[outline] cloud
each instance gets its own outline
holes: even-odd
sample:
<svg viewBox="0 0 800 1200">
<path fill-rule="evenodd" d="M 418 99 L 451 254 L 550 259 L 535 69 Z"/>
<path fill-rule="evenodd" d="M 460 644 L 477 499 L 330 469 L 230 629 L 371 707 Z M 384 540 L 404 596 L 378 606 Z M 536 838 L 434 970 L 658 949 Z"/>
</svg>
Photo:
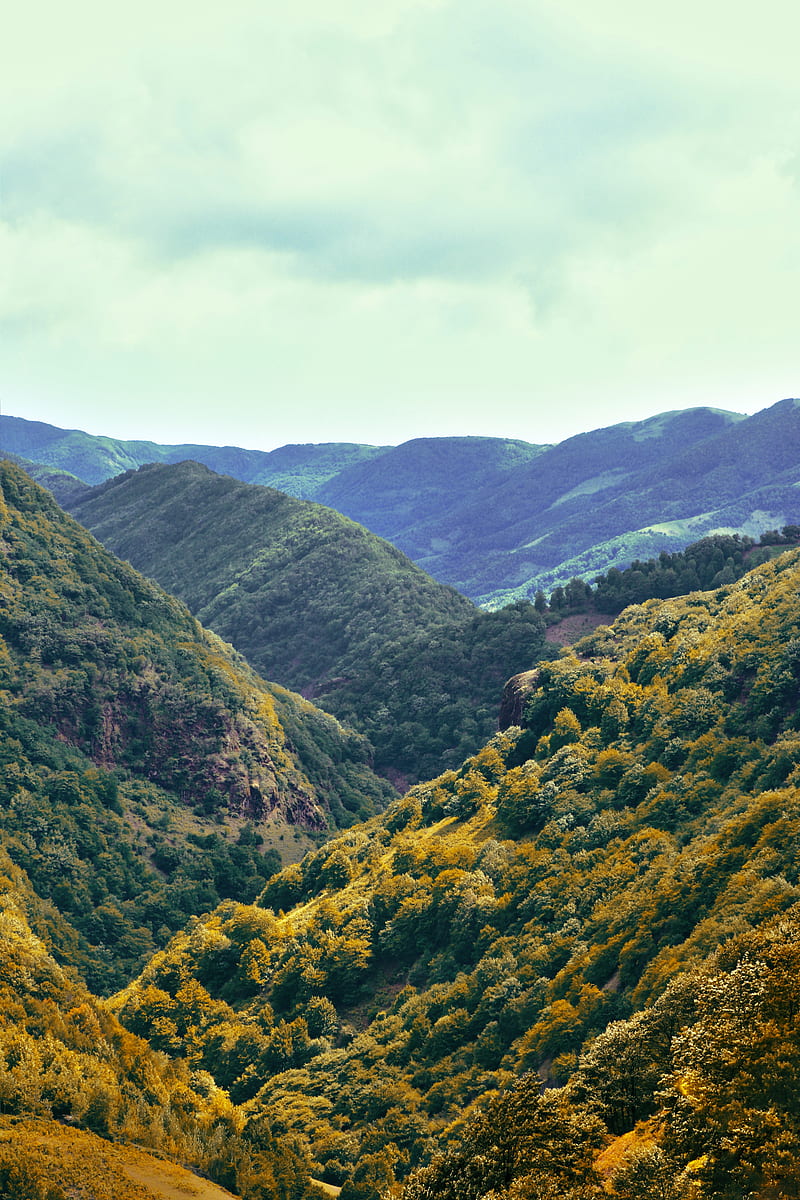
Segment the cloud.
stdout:
<svg viewBox="0 0 800 1200">
<path fill-rule="evenodd" d="M 55 126 L 29 131 L 3 166 L 12 211 L 42 208 L 143 239 L 154 252 L 182 254 L 238 243 L 296 254 L 303 272 L 393 280 L 400 276 L 501 275 L 523 256 L 540 262 L 586 240 L 662 216 L 678 188 L 673 174 L 653 181 L 637 169 L 637 157 L 694 118 L 687 97 L 670 89 L 669 71 L 651 76 L 634 56 L 598 60 L 579 34 L 557 30 L 537 6 L 464 0 L 460 3 L 407 5 L 385 30 L 363 32 L 359 23 L 336 27 L 280 22 L 253 39 L 247 23 L 213 29 L 222 39 L 206 42 L 194 28 L 187 53 L 155 23 L 143 50 L 127 53 L 114 80 L 104 62 L 91 98 L 91 74 L 59 104 Z"/>
<path fill-rule="evenodd" d="M 122 409 L 137 404 L 154 436 L 168 400 L 181 438 L 200 437 L 192 421 L 214 422 L 214 397 L 236 393 L 245 423 L 258 420 L 259 400 L 290 404 L 281 431 L 304 412 L 309 433 L 381 439 L 429 431 L 488 432 L 506 412 L 505 432 L 539 439 L 537 428 L 596 423 L 584 400 L 629 418 L 685 402 L 769 403 L 789 386 L 793 367 L 791 297 L 800 246 L 796 223 L 799 88 L 793 59 L 798 21 L 793 5 L 771 0 L 744 14 L 711 0 L 656 11 L 628 0 L 562 5 L 550 0 L 389 0 L 379 6 L 352 0 L 333 7 L 309 0 L 281 8 L 260 2 L 139 4 L 122 13 L 86 0 L 64 7 L 38 0 L 15 13 L 0 55 L 0 376 L 13 405 L 99 404 L 112 394 Z M 283 440 L 274 413 L 262 436 Z"/>
</svg>

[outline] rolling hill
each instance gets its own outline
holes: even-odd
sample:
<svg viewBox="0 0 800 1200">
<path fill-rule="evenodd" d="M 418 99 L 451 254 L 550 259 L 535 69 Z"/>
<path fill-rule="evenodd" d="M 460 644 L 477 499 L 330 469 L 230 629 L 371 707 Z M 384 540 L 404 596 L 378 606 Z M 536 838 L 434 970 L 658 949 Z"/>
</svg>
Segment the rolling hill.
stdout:
<svg viewBox="0 0 800 1200">
<path fill-rule="evenodd" d="M 101 438 L 10 417 L 0 418 L 0 442 L 10 451 L 69 472 L 92 483 L 148 461 L 175 462 L 188 457 L 245 481 L 263 484 L 331 506 L 393 543 L 436 579 L 454 587 L 483 606 L 494 607 L 564 584 L 576 575 L 587 578 L 639 558 L 675 551 L 705 535 L 720 532 L 751 535 L 800 520 L 800 411 L 795 400 L 785 400 L 752 416 L 705 408 L 664 413 L 646 420 L 597 429 L 549 447 L 501 438 L 416 439 L 394 448 L 333 444 L 283 447 L 268 453 L 227 447 L 169 446 Z"/>
<path fill-rule="evenodd" d="M 173 463 L 189 460 L 203 463 L 218 472 L 226 473 L 244 481 L 274 486 L 298 496 L 314 493 L 328 478 L 355 463 L 380 454 L 383 448 L 350 443 L 313 444 L 285 446 L 271 452 L 227 446 L 220 447 L 191 444 L 164 445 L 144 440 L 126 440 L 88 434 L 79 430 L 68 430 L 45 423 L 5 415 L 0 418 L 0 447 L 6 451 L 76 476 L 89 484 L 97 484 L 123 472 L 151 463 Z"/>
</svg>

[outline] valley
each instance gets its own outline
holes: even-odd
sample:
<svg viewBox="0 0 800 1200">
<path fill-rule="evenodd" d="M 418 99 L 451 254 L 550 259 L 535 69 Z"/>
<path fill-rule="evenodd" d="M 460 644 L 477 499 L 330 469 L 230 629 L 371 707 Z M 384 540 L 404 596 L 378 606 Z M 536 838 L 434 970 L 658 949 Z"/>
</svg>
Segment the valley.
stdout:
<svg viewBox="0 0 800 1200">
<path fill-rule="evenodd" d="M 186 602 L 198 619 L 234 645 L 264 677 L 299 691 L 370 738 L 376 769 L 403 786 L 457 765 L 496 729 L 498 696 L 508 675 L 530 666 L 544 653 L 544 622 L 527 601 L 494 613 L 483 612 L 452 588 L 436 582 L 389 543 L 327 507 L 215 473 L 189 462 L 170 466 L 143 467 L 90 490 L 69 506 L 75 517 L 111 550 Z"/>
<path fill-rule="evenodd" d="M 279 462 L 314 497 L 295 498 L 264 484 L 265 457 L 127 464 L 113 479 L 90 481 L 51 431 L 17 429 L 16 454 L 50 446 L 46 477 L 73 517 L 14 462 L 0 463 L 1 858 L 0 1184 L 14 1200 L 65 1200 L 90 1179 L 96 1198 L 114 1195 L 114 1160 L 132 1197 L 232 1194 L 245 1200 L 387 1200 L 650 1200 L 795 1196 L 800 1185 L 800 1129 L 795 1102 L 800 1050 L 796 1021 L 800 934 L 800 535 L 794 505 L 796 404 L 787 401 L 751 418 L 697 409 L 544 447 L 497 439 L 453 439 L 454 445 L 308 448 Z M 471 534 L 468 569 L 442 512 L 450 469 L 460 476 L 451 511 Z M 635 514 L 660 528 L 641 540 L 596 540 Z M 374 471 L 390 481 L 418 471 L 432 486 L 378 495 Z M 406 540 L 420 557 L 436 542 L 437 581 L 398 549 Z M 512 716 L 497 725 L 504 682 L 523 675 Z M 71 438 L 88 464 L 101 448 L 119 466 L 121 449 Z M 239 462 L 261 478 L 245 481 L 216 471 Z M 347 501 L 369 529 L 318 501 Z M 589 581 L 558 573 L 584 556 Z M 531 574 L 507 587 L 506 557 Z M 80 1185 L 62 1164 L 86 1156 Z M 520 558 L 520 536 L 537 543 Z"/>
</svg>

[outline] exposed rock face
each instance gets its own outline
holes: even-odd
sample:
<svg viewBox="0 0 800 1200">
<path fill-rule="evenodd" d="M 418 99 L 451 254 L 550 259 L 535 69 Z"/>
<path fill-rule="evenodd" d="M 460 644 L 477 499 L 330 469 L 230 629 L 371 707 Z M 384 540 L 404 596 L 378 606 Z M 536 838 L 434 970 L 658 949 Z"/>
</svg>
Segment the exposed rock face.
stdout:
<svg viewBox="0 0 800 1200">
<path fill-rule="evenodd" d="M 540 674 L 538 670 L 529 670 L 520 673 L 509 679 L 504 688 L 499 715 L 499 730 L 505 730 L 511 726 L 521 724 L 525 703 L 532 692 L 536 688 Z"/>
<path fill-rule="evenodd" d="M 183 605 L 102 548 L 17 466 L 0 460 L 0 674 L 6 704 L 50 745 L 55 738 L 109 771 L 118 769 L 162 787 L 186 804 L 200 806 L 205 815 L 224 810 L 259 820 L 277 809 L 290 823 L 321 830 L 338 819 L 351 824 L 355 814 L 368 816 L 391 797 L 391 788 L 369 768 L 369 743 L 299 697 L 258 677 L 228 644 L 200 626 Z"/>
</svg>

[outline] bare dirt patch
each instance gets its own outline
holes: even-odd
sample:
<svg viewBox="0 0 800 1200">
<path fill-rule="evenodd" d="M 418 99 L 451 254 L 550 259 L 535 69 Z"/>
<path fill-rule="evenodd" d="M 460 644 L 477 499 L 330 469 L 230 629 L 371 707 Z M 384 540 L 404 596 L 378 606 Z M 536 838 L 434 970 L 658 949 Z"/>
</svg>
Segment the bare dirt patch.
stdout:
<svg viewBox="0 0 800 1200">
<path fill-rule="evenodd" d="M 608 624 L 614 619 L 606 614 L 592 613 L 577 613 L 566 617 L 556 624 L 549 626 L 546 632 L 546 641 L 561 646 L 570 645 L 584 637 L 602 624 Z"/>
</svg>

